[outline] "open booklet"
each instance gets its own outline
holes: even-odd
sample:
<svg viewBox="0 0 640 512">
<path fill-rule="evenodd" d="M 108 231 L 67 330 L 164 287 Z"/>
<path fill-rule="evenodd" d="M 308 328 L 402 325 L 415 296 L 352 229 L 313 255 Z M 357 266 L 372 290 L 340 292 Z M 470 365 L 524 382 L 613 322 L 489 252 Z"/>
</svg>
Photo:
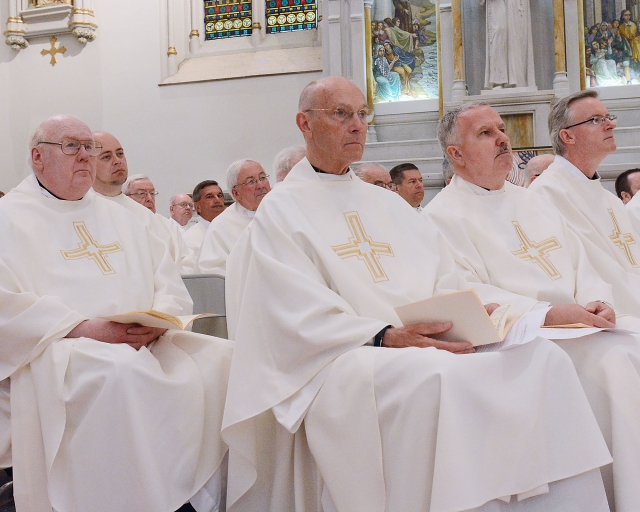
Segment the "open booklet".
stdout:
<svg viewBox="0 0 640 512">
<path fill-rule="evenodd" d="M 511 312 L 511 305 L 500 306 L 492 314 L 488 315 L 480 299 L 473 289 L 462 291 L 430 298 L 395 308 L 397 314 L 404 325 L 422 322 L 452 322 L 453 327 L 446 333 L 432 337 L 446 341 L 469 341 L 475 346 L 498 343 L 503 341 L 509 330 L 522 314 L 518 312 Z"/>
<path fill-rule="evenodd" d="M 166 329 L 173 329 L 186 330 L 191 323 L 199 318 L 216 317 L 221 316 L 216 314 L 205 314 L 178 316 L 171 315 L 154 310 L 146 310 L 144 311 L 135 311 L 103 317 L 102 318 L 118 323 L 133 324 L 139 324 L 145 326 Z"/>
</svg>

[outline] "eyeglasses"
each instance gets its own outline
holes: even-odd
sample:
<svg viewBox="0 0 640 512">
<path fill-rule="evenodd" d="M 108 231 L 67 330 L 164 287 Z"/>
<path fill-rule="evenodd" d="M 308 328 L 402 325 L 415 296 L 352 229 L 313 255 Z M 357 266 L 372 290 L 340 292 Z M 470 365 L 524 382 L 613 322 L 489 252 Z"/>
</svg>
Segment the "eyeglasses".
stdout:
<svg viewBox="0 0 640 512">
<path fill-rule="evenodd" d="M 373 185 L 381 187 L 389 190 L 394 191 L 396 190 L 396 186 L 395 183 L 385 183 L 382 181 L 373 181 Z"/>
<path fill-rule="evenodd" d="M 353 111 L 342 108 L 336 108 L 334 109 L 308 109 L 304 112 L 317 111 L 325 111 L 333 113 L 333 117 L 337 122 L 344 123 L 348 122 L 352 117 L 354 115 L 356 115 L 358 120 L 365 125 L 367 122 L 367 118 L 370 113 L 369 109 L 361 109 L 357 111 Z"/>
<path fill-rule="evenodd" d="M 192 203 L 178 203 L 173 205 L 173 206 L 177 206 L 183 208 L 193 209 L 194 208 L 194 204 Z"/>
<path fill-rule="evenodd" d="M 264 174 L 259 176 L 257 180 L 253 178 L 249 178 L 246 182 L 239 184 L 235 185 L 234 188 L 241 186 L 247 186 L 249 187 L 257 185 L 259 181 L 259 183 L 263 184 L 268 181 L 269 175 Z"/>
<path fill-rule="evenodd" d="M 567 129 L 587 123 L 591 123 L 595 125 L 602 125 L 608 120 L 615 124 L 617 123 L 617 116 L 608 114 L 604 116 L 598 115 L 592 117 L 584 121 L 566 127 L 563 129 Z"/>
<path fill-rule="evenodd" d="M 140 199 L 144 199 L 148 195 L 153 198 L 159 194 L 159 192 L 154 191 L 150 192 L 142 192 L 130 193 L 126 195 L 136 197 Z"/>
<path fill-rule="evenodd" d="M 67 155 L 75 155 L 79 152 L 81 147 L 84 147 L 85 151 L 91 156 L 98 156 L 102 149 L 102 145 L 94 141 L 88 140 L 81 141 L 72 139 L 59 143 L 42 141 L 37 144 L 42 144 L 59 145 L 63 153 Z"/>
</svg>

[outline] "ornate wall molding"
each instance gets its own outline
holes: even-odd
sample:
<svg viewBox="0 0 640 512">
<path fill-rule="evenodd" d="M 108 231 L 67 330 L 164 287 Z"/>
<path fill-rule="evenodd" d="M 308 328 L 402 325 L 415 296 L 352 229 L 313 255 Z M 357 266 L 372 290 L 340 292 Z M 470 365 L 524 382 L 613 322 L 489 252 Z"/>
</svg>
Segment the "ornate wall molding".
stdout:
<svg viewBox="0 0 640 512">
<path fill-rule="evenodd" d="M 97 25 L 94 12 L 92 8 L 92 0 L 8 0 L 9 6 L 9 16 L 6 22 L 5 43 L 17 51 L 27 48 L 31 38 L 46 36 L 55 36 L 72 33 L 81 44 L 95 40 Z"/>
</svg>

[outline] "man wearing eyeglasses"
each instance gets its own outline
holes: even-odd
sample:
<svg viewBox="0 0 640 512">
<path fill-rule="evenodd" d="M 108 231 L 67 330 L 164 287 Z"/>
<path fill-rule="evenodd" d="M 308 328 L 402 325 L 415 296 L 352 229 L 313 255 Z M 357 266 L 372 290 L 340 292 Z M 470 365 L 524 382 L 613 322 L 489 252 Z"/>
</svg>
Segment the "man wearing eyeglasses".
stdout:
<svg viewBox="0 0 640 512">
<path fill-rule="evenodd" d="M 378 164 L 370 162 L 361 165 L 354 170 L 354 173 L 363 181 L 392 191 L 395 190 L 395 186 L 388 171 Z"/>
<path fill-rule="evenodd" d="M 605 281 L 612 285 L 617 314 L 627 314 L 640 317 L 640 237 L 634 228 L 628 212 L 619 199 L 602 186 L 597 170 L 601 162 L 616 149 L 613 131 L 616 125 L 616 117 L 608 113 L 605 105 L 597 97 L 597 91 L 585 90 L 563 98 L 553 106 L 549 115 L 549 129 L 556 156 L 553 163 L 530 185 L 529 190 L 545 196 L 562 215 L 568 225 L 581 239 L 591 264 Z"/>
<path fill-rule="evenodd" d="M 184 234 L 188 226 L 187 225 L 191 219 L 193 214 L 194 204 L 190 197 L 186 194 L 177 194 L 170 199 L 170 212 L 171 220 L 178 225 L 180 231 Z"/>
<path fill-rule="evenodd" d="M 126 196 L 147 209 L 154 216 L 153 220 L 154 224 L 160 224 L 165 231 L 169 233 L 169 240 L 165 235 L 160 237 L 166 242 L 170 244 L 170 250 L 174 260 L 180 265 L 180 269 L 183 274 L 188 274 L 196 272 L 197 260 L 197 256 L 193 250 L 188 247 L 184 240 L 179 226 L 171 220 L 157 213 L 155 203 L 155 197 L 159 195 L 149 177 L 143 174 L 136 174 L 128 177 L 122 188 L 122 193 Z"/>
<path fill-rule="evenodd" d="M 213 496 L 216 510 L 224 501 L 221 464 L 227 449 L 219 437 L 223 401 L 232 346 L 227 340 L 180 331 L 110 321 L 103 317 L 120 313 L 153 309 L 171 315 L 191 314 L 192 302 L 165 245 L 126 209 L 91 192 L 101 148 L 84 122 L 70 116 L 56 116 L 42 123 L 30 138 L 29 161 L 34 172 L 0 202 L 0 381 L 10 378 L 12 456 L 16 509 L 31 512 L 77 510 L 97 512 L 136 511 L 175 511 L 188 500 L 211 504 Z"/>
<path fill-rule="evenodd" d="M 236 202 L 211 221 L 202 243 L 198 260 L 198 268 L 201 273 L 212 273 L 225 275 L 227 259 L 241 234 L 253 219 L 257 209 L 263 199 L 271 190 L 268 176 L 260 164 L 252 160 L 242 159 L 231 164 L 227 171 L 227 186 Z"/>
<path fill-rule="evenodd" d="M 260 499 L 260 490 L 269 489 L 271 510 L 296 510 L 294 501 L 323 504 L 321 509 L 355 512 L 518 510 L 607 510 L 598 467 L 611 461 L 570 359 L 554 343 L 540 338 L 502 352 L 476 353 L 470 342 L 446 342 L 435 338 L 452 327 L 449 322 L 402 324 L 393 308 L 469 286 L 466 269 L 455 264 L 441 237 L 398 195 L 359 180 L 349 166 L 362 158 L 366 138 L 368 111 L 365 97 L 355 84 L 342 77 L 326 77 L 310 84 L 302 91 L 296 122 L 305 139 L 308 154 L 268 196 L 229 257 L 226 286 L 230 337 L 236 340 L 222 435 L 230 444 L 229 510 L 245 511 Z M 480 294 L 484 303 L 520 301 L 520 307 L 531 308 L 537 301 L 483 284 Z M 491 502 L 503 498 L 512 504 Z"/>
</svg>

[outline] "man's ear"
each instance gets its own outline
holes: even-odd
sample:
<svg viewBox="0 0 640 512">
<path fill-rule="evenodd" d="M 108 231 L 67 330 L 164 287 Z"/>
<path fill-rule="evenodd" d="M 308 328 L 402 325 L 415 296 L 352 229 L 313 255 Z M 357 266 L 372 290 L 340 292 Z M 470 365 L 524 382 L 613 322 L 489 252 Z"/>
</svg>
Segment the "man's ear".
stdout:
<svg viewBox="0 0 640 512">
<path fill-rule="evenodd" d="M 34 171 L 42 172 L 44 168 L 41 149 L 37 147 L 33 147 L 31 150 L 31 156 L 33 164 Z"/>
<path fill-rule="evenodd" d="M 624 191 L 622 191 L 621 194 L 621 199 L 624 204 L 628 203 L 631 200 L 632 196 L 628 192 Z"/>
<path fill-rule="evenodd" d="M 296 116 L 296 123 L 298 127 L 302 133 L 305 139 L 309 139 L 313 138 L 313 134 L 311 129 L 309 125 L 309 120 L 306 112 L 298 112 Z"/>
<path fill-rule="evenodd" d="M 464 159 L 462 154 L 459 150 L 457 146 L 451 145 L 446 148 L 446 152 L 450 159 L 452 161 L 459 165 L 463 165 Z"/>
<path fill-rule="evenodd" d="M 235 187 L 231 189 L 232 198 L 233 197 L 235 201 L 239 201 L 238 200 L 239 195 Z"/>
<path fill-rule="evenodd" d="M 566 145 L 571 145 L 575 144 L 575 137 L 566 129 L 561 129 L 558 134 L 559 137 L 562 142 Z"/>
</svg>

